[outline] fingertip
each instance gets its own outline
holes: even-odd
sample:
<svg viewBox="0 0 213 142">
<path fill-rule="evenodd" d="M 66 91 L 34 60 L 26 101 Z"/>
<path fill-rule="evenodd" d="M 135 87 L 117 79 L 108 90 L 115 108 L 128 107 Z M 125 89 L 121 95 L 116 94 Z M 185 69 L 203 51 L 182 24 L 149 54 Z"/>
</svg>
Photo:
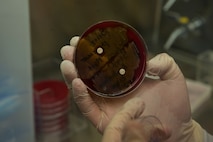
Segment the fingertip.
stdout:
<svg viewBox="0 0 213 142">
<path fill-rule="evenodd" d="M 66 59 L 65 58 L 66 54 L 65 56 L 67 48 L 69 48 L 69 45 L 66 45 L 62 47 L 60 51 L 62 59 Z"/>
<path fill-rule="evenodd" d="M 72 37 L 70 41 L 70 45 L 76 47 L 80 37 L 79 36 L 75 36 L 73 37 Z"/>
<path fill-rule="evenodd" d="M 158 76 L 163 80 L 175 79 L 179 77 L 181 77 L 182 73 L 175 61 L 171 56 L 166 53 L 160 53 L 153 58 L 147 62 L 147 72 L 149 75 Z"/>
<path fill-rule="evenodd" d="M 140 116 L 143 112 L 145 108 L 145 103 L 138 97 L 134 97 L 136 98 L 131 99 L 125 103 L 124 107 L 128 107 L 134 109 L 135 111 L 134 117 L 136 118 Z M 132 112 L 134 112 L 133 109 Z"/>
<path fill-rule="evenodd" d="M 132 103 L 141 107 L 142 108 L 146 107 L 145 106 L 144 100 L 143 102 L 140 98 L 141 97 L 135 97 L 132 102 Z"/>
<path fill-rule="evenodd" d="M 69 45 L 66 45 L 62 47 L 60 51 L 61 56 L 63 60 L 68 60 L 73 61 L 73 55 L 75 48 Z"/>
<path fill-rule="evenodd" d="M 70 74 L 71 71 L 72 73 L 75 68 L 74 64 L 70 61 L 69 60 L 65 60 L 61 62 L 60 67 L 60 69 L 64 72 L 62 73 L 69 74 Z"/>
</svg>

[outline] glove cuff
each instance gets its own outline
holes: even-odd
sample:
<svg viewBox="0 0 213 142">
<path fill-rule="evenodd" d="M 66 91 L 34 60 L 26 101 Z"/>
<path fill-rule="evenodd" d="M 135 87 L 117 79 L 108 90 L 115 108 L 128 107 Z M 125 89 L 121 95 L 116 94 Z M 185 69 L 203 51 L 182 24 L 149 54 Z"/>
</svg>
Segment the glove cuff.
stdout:
<svg viewBox="0 0 213 142">
<path fill-rule="evenodd" d="M 203 129 L 200 125 L 200 123 L 199 125 L 196 121 L 192 120 L 193 128 L 193 132 L 191 137 L 188 142 L 204 142 L 204 133 Z"/>
<path fill-rule="evenodd" d="M 212 142 L 213 140 L 213 135 L 210 135 L 207 131 L 203 130 L 204 132 L 204 142 Z"/>
<path fill-rule="evenodd" d="M 183 124 L 182 130 L 180 131 L 182 134 L 180 138 L 178 138 L 178 142 L 204 142 L 204 133 L 203 129 L 196 121 L 192 120 L 191 120 L 187 123 Z"/>
</svg>

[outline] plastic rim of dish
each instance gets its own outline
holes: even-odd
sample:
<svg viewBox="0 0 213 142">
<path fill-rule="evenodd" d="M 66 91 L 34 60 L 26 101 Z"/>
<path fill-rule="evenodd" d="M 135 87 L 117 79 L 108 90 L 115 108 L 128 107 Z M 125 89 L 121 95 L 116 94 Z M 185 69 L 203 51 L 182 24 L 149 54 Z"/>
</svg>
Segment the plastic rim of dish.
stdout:
<svg viewBox="0 0 213 142">
<path fill-rule="evenodd" d="M 99 22 L 89 27 L 81 36 L 78 42 L 74 55 L 74 62 L 79 76 L 86 86 L 87 86 L 88 90 L 97 95 L 104 97 L 120 97 L 130 93 L 134 90 L 140 85 L 143 80 L 145 76 L 146 67 L 147 51 L 147 47 L 143 38 L 134 28 L 127 24 L 119 21 L 108 20 Z"/>
</svg>

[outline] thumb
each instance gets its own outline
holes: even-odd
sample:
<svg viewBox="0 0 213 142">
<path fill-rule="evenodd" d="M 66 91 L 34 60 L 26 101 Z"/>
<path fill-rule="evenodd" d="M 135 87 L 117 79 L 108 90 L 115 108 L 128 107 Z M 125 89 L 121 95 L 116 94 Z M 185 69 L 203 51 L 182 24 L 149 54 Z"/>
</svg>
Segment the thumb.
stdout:
<svg viewBox="0 0 213 142">
<path fill-rule="evenodd" d="M 147 73 L 151 75 L 159 76 L 161 80 L 171 80 L 175 79 L 179 77 L 183 77 L 182 73 L 178 66 L 175 62 L 173 58 L 167 54 L 165 53 L 161 53 L 156 56 L 149 61 L 148 60 L 147 67 Z"/>
<path fill-rule="evenodd" d="M 166 131 L 159 120 L 156 117 L 152 116 L 146 116 L 135 120 L 129 121 L 123 130 L 122 137 L 122 142 L 128 142 L 132 141 L 137 142 L 161 142 L 169 138 L 170 135 L 168 131 Z"/>
<path fill-rule="evenodd" d="M 80 38 L 79 36 L 75 36 L 73 37 L 72 37 L 70 41 L 70 45 L 76 47 Z"/>
<path fill-rule="evenodd" d="M 141 115 L 143 111 L 145 106 L 143 102 L 138 98 L 137 97 L 132 99 L 131 99 L 125 103 L 123 107 L 113 118 L 105 130 L 104 133 L 103 137 L 102 142 L 120 142 L 121 140 L 121 134 L 123 129 L 127 122 L 133 119 L 137 118 Z"/>
</svg>

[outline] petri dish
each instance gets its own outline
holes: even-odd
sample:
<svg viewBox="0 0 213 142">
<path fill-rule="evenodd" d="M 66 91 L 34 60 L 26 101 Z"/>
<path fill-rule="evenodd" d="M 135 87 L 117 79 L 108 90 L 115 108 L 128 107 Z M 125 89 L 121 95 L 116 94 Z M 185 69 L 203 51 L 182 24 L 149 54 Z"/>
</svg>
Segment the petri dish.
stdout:
<svg viewBox="0 0 213 142">
<path fill-rule="evenodd" d="M 137 88 L 145 77 L 146 64 L 147 54 L 147 47 L 144 40 L 140 34 L 131 26 L 123 22 L 117 21 L 101 21 L 89 27 L 81 36 L 78 42 L 74 55 L 74 62 L 79 76 L 88 88 L 88 90 L 100 96 L 105 97 L 116 97 L 123 96 L 131 92 Z"/>
</svg>

